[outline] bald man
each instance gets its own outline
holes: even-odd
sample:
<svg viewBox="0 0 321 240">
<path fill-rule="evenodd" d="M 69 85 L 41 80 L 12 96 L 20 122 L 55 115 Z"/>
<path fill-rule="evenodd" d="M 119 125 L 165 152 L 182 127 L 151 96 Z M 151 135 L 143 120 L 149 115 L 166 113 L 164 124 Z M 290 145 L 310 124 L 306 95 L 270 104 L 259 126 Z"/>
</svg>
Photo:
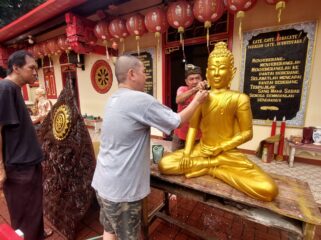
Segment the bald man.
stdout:
<svg viewBox="0 0 321 240">
<path fill-rule="evenodd" d="M 201 90 L 197 92 L 192 102 L 184 110 L 179 113 L 174 113 L 172 110 L 161 104 L 153 97 L 143 92 L 146 78 L 144 65 L 140 60 L 132 56 L 120 56 L 115 65 L 115 73 L 118 83 L 119 88 L 109 99 L 106 106 L 103 121 L 100 147 L 95 171 L 92 183 L 93 188 L 96 190 L 98 202 L 101 208 L 100 213 L 100 221 L 104 228 L 103 240 L 120 239 L 132 240 L 139 239 L 140 230 L 141 206 L 141 200 L 147 196 L 150 192 L 150 127 L 154 127 L 168 134 L 173 130 L 189 120 L 196 109 L 201 103 L 205 101 L 208 95 L 207 91 Z"/>
</svg>

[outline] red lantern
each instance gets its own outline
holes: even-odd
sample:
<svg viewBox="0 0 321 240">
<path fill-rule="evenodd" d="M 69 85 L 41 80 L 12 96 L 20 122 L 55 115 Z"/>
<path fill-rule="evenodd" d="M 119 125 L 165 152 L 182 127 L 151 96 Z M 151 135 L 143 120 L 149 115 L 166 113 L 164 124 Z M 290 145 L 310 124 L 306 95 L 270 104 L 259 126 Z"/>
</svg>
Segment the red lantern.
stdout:
<svg viewBox="0 0 321 240">
<path fill-rule="evenodd" d="M 185 28 L 186 28 L 192 25 L 194 19 L 191 6 L 188 2 L 181 0 L 182 1 L 174 2 L 170 3 L 167 12 L 167 19 L 170 25 L 174 28 L 178 29 L 178 33 L 183 33 Z"/>
<path fill-rule="evenodd" d="M 160 8 L 155 8 L 157 9 L 150 10 L 145 16 L 145 25 L 148 31 L 151 32 L 155 33 L 155 37 L 158 38 L 160 37 L 161 33 L 162 33 L 166 32 L 169 26 L 168 24 L 164 10 Z"/>
<path fill-rule="evenodd" d="M 61 51 L 58 45 L 57 44 L 55 39 L 50 39 L 52 40 L 47 41 L 46 45 L 48 49 L 50 54 L 53 55 L 61 52 Z"/>
<path fill-rule="evenodd" d="M 273 5 L 276 4 L 276 9 L 278 12 L 278 16 L 277 14 L 278 20 L 279 23 L 281 20 L 281 14 L 283 9 L 285 9 L 286 4 L 287 0 L 265 0 L 266 2 L 267 3 L 272 5 L 273 3 Z"/>
<path fill-rule="evenodd" d="M 42 47 L 41 49 L 40 44 L 35 44 L 33 47 L 33 52 L 35 56 L 36 57 L 41 58 L 43 56 Z"/>
<path fill-rule="evenodd" d="M 211 22 L 213 22 L 217 20 L 223 15 L 224 11 L 224 5 L 222 0 L 197 0 L 194 2 L 193 11 L 194 16 L 198 21 L 203 22 L 204 22 L 204 26 L 207 30 L 207 36 L 206 34 L 207 40 L 207 46 L 209 46 L 209 29 L 211 26 Z"/>
<path fill-rule="evenodd" d="M 113 20 L 112 20 L 109 25 L 109 31 L 112 37 L 121 40 L 119 41 L 123 43 L 123 48 L 122 52 L 126 51 L 125 50 L 124 42 L 124 38 L 126 38 L 129 34 L 127 30 L 126 25 L 124 21 L 124 20 L 118 18 Z"/>
<path fill-rule="evenodd" d="M 125 20 L 119 19 L 115 19 L 111 21 L 109 25 L 109 31 L 111 35 L 112 36 L 118 39 L 122 39 L 126 38 L 129 34 L 127 30 L 126 25 L 124 21 Z"/>
<path fill-rule="evenodd" d="M 68 52 L 72 49 L 71 48 L 66 37 L 64 36 L 60 36 L 57 41 L 57 44 L 60 49 L 64 51 Z"/>
<path fill-rule="evenodd" d="M 241 11 L 246 11 L 250 9 L 256 4 L 257 0 L 224 0 L 224 3 L 227 8 L 227 9 L 230 13 L 234 14 Z"/>
<path fill-rule="evenodd" d="M 104 21 L 100 21 L 95 25 L 94 29 L 94 33 L 97 38 L 104 41 L 107 40 L 109 40 L 111 38 L 111 34 L 109 32 L 108 22 L 103 20 Z"/>
<path fill-rule="evenodd" d="M 97 41 L 97 37 L 95 35 L 93 31 L 88 31 L 87 36 L 87 40 L 89 45 L 93 46 L 95 45 Z"/>
<path fill-rule="evenodd" d="M 105 45 L 106 49 L 106 54 L 108 60 L 109 58 L 108 45 L 108 41 L 111 37 L 111 34 L 109 32 L 108 22 L 103 20 L 97 23 L 94 28 L 94 33 L 97 38 L 101 40 L 102 40 Z"/>
<path fill-rule="evenodd" d="M 227 9 L 230 13 L 235 14 L 236 12 L 236 18 L 238 18 L 240 22 L 239 27 L 239 37 L 241 41 L 242 35 L 242 19 L 243 19 L 245 15 L 245 11 L 249 10 L 250 9 L 256 4 L 257 0 L 224 0 L 224 3 Z"/>
<path fill-rule="evenodd" d="M 40 42 L 40 46 L 43 56 L 49 55 L 50 53 L 49 49 L 47 47 L 47 43 L 46 42 L 42 42 L 41 44 Z"/>
<path fill-rule="evenodd" d="M 172 27 L 177 29 L 180 34 L 180 40 L 182 47 L 184 59 L 182 60 L 185 61 L 184 43 L 183 38 L 184 29 L 192 25 L 194 18 L 191 5 L 187 2 L 183 0 L 179 1 L 170 3 L 167 12 L 167 19 L 169 23 Z"/>
<path fill-rule="evenodd" d="M 155 36 L 157 40 L 157 48 L 159 48 L 159 40 L 162 33 L 166 32 L 169 26 L 168 24 L 164 10 L 160 8 L 156 8 L 151 10 L 145 15 L 145 24 L 148 31 L 151 32 L 155 33 Z"/>
<path fill-rule="evenodd" d="M 126 22 L 126 27 L 130 35 L 134 35 L 136 37 L 137 43 L 137 47 L 138 55 L 140 52 L 139 46 L 139 42 L 140 36 L 141 36 L 147 31 L 144 22 L 144 16 L 138 13 L 137 13 L 128 18 Z"/>
</svg>

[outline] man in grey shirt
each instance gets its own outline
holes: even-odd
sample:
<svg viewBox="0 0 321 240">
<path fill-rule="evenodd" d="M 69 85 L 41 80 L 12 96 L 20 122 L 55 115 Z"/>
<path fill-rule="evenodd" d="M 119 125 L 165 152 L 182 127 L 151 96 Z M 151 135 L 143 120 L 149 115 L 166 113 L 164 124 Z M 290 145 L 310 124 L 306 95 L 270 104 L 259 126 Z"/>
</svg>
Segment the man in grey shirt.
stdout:
<svg viewBox="0 0 321 240">
<path fill-rule="evenodd" d="M 92 182 L 92 186 L 96 191 L 99 204 L 101 208 L 100 213 L 100 221 L 104 227 L 104 240 L 111 239 L 123 239 L 130 240 L 139 238 L 140 229 L 141 207 L 141 200 L 150 193 L 150 127 L 154 127 L 168 134 L 173 130 L 189 120 L 196 109 L 201 103 L 205 101 L 208 95 L 207 91 L 199 91 L 189 106 L 180 113 L 175 113 L 167 107 L 161 104 L 153 97 L 143 92 L 146 77 L 144 72 L 145 70 L 144 66 L 140 60 L 132 56 L 122 56 L 118 58 L 115 67 L 115 73 L 120 88 L 110 97 L 106 105 L 102 129 L 100 149 L 97 159 L 97 164 Z"/>
</svg>

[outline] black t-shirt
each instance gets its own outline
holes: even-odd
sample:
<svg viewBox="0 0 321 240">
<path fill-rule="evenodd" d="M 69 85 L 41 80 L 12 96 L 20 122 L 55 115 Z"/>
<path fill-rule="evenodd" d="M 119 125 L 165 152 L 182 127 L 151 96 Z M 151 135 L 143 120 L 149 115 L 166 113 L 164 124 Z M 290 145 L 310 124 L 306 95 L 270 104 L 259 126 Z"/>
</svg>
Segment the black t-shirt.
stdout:
<svg viewBox="0 0 321 240">
<path fill-rule="evenodd" d="M 3 153 L 4 161 L 6 166 L 25 165 L 34 165 L 40 163 L 43 158 L 42 151 L 36 135 L 36 133 L 28 111 L 21 93 L 21 88 L 13 82 L 9 80 L 0 80 L 0 124 L 2 127 Z"/>
</svg>

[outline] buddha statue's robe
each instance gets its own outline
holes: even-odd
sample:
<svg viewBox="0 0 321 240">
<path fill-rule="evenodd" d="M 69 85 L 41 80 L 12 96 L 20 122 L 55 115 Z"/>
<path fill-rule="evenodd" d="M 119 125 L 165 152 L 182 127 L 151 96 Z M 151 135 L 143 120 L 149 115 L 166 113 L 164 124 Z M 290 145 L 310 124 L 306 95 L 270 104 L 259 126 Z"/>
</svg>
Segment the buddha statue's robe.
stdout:
<svg viewBox="0 0 321 240">
<path fill-rule="evenodd" d="M 278 189 L 272 178 L 252 162 L 236 148 L 252 138 L 252 117 L 249 98 L 245 94 L 225 89 L 221 91 L 211 91 L 208 100 L 200 106 L 194 114 L 190 124 L 190 128 L 187 137 L 186 145 L 185 149 L 178 150 L 163 157 L 159 163 L 159 169 L 161 173 L 170 175 L 185 174 L 186 177 L 194 177 L 208 174 L 221 180 L 239 190 L 256 199 L 266 201 L 271 201 L 278 193 Z M 201 141 L 194 146 L 194 140 L 199 125 L 202 133 Z M 187 156 L 191 161 L 189 167 L 183 168 L 181 162 Z"/>
</svg>

